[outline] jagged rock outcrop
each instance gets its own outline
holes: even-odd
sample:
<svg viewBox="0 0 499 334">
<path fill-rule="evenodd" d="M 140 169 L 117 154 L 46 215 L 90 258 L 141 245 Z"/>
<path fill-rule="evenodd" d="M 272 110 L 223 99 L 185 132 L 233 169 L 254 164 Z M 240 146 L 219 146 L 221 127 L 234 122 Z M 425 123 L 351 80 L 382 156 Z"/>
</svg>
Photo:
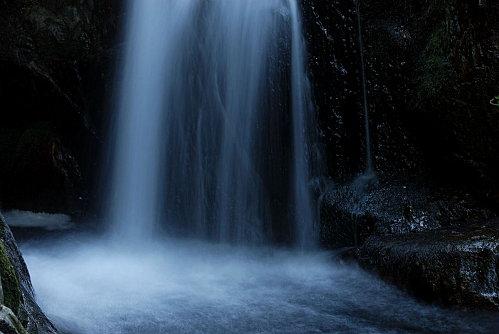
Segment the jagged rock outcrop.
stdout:
<svg viewBox="0 0 499 334">
<path fill-rule="evenodd" d="M 14 313 L 6 306 L 0 305 L 0 333 L 5 334 L 29 334 L 26 330 L 22 325 Z"/>
<path fill-rule="evenodd" d="M 16 319 L 29 334 L 53 334 L 58 333 L 56 329 L 43 313 L 35 301 L 35 297 L 28 270 L 11 232 L 0 214 L 0 271 L 3 300 L 2 304 L 9 309 L 2 313 L 5 321 L 0 320 L 0 332 L 4 322 L 7 327 L 11 324 L 17 327 Z M 16 328 L 19 333 L 23 333 L 21 328 Z"/>
</svg>

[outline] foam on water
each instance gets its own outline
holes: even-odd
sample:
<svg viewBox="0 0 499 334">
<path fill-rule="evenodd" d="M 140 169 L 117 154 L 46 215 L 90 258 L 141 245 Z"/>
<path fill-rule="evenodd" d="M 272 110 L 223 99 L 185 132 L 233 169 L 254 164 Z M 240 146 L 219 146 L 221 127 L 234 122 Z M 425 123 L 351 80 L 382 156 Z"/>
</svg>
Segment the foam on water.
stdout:
<svg viewBox="0 0 499 334">
<path fill-rule="evenodd" d="M 4 216 L 8 225 L 12 227 L 23 228 L 40 228 L 48 230 L 60 230 L 69 229 L 74 226 L 69 216 L 64 214 L 54 214 L 39 212 L 35 212 L 19 210 L 13 210 L 2 213 Z"/>
</svg>

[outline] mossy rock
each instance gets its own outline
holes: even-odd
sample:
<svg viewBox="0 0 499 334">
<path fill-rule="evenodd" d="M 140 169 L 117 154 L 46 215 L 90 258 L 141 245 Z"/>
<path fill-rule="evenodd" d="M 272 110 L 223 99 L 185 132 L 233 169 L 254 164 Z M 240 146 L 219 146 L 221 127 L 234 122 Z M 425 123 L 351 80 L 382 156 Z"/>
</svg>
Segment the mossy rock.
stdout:
<svg viewBox="0 0 499 334">
<path fill-rule="evenodd" d="M 7 254 L 3 240 L 3 235 L 4 233 L 3 228 L 0 232 L 2 238 L 0 241 L 0 272 L 1 282 L 3 290 L 3 295 L 4 299 L 3 304 L 9 308 L 17 315 L 19 314 L 20 307 L 22 300 L 22 294 L 20 288 L 19 281 L 14 268 Z"/>
<path fill-rule="evenodd" d="M 0 305 L 0 333 L 9 334 L 29 334 L 14 313 L 8 308 L 6 306 Z"/>
<path fill-rule="evenodd" d="M 0 268 L 1 282 L 3 286 L 4 299 L 3 303 L 6 308 L 10 309 L 21 324 L 29 333 L 57 334 L 57 330 L 36 303 L 32 286 L 27 268 L 23 258 L 17 247 L 15 240 L 9 228 L 6 224 L 2 215 L 0 213 Z"/>
<path fill-rule="evenodd" d="M 0 242 L 0 272 L 2 285 L 3 289 L 4 299 L 4 304 L 12 310 L 16 314 L 18 314 L 22 296 L 21 292 L 19 288 L 19 282 L 17 276 L 13 267 L 7 255 L 4 245 Z"/>
<path fill-rule="evenodd" d="M 452 82 L 454 78 L 454 73 L 449 58 L 451 38 L 449 34 L 448 29 L 444 23 L 443 25 L 433 32 L 431 36 L 425 51 L 424 51 L 419 70 L 421 75 L 418 77 L 417 96 L 418 100 L 429 100 L 433 101 L 443 95 L 445 90 Z"/>
</svg>

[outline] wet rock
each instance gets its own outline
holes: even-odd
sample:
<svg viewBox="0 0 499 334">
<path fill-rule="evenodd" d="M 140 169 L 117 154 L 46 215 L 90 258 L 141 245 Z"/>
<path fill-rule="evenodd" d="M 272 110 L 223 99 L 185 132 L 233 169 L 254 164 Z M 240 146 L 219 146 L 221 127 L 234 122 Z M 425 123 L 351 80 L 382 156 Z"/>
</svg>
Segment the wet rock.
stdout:
<svg viewBox="0 0 499 334">
<path fill-rule="evenodd" d="M 334 248 L 351 247 L 344 257 L 355 259 L 365 268 L 376 272 L 383 278 L 407 290 L 426 301 L 448 305 L 499 310 L 498 270 L 499 248 L 499 221 L 495 220 L 496 213 L 459 189 L 426 187 L 413 183 L 391 181 L 390 183 L 361 180 L 355 182 L 335 187 L 323 198 L 321 206 L 321 239 L 323 244 Z"/>
<path fill-rule="evenodd" d="M 497 79 L 499 71 L 499 50 L 497 18 L 499 14 L 499 5 L 492 1 L 422 1 L 408 0 L 400 1 L 360 0 L 360 10 L 366 67 L 369 118 L 374 165 L 379 179 L 426 177 L 467 189 L 482 200 L 499 208 L 499 151 L 499 109 L 489 103 L 497 93 Z M 365 169 L 365 136 L 363 116 L 359 36 L 356 1 L 330 1 L 304 0 L 303 7 L 310 59 L 309 64 L 322 137 L 327 148 L 325 153 L 330 176 L 337 182 L 348 182 Z"/>
<path fill-rule="evenodd" d="M 497 220 L 483 225 L 454 228 L 441 229 L 429 232 L 412 233 L 396 236 L 372 236 L 357 250 L 355 255 L 359 263 L 365 268 L 376 271 L 384 278 L 409 291 L 427 301 L 473 308 L 484 308 L 499 311 L 499 228 Z"/>
<path fill-rule="evenodd" d="M 385 236 L 434 230 L 444 227 L 467 225 L 485 221 L 495 217 L 495 213 L 468 194 L 458 189 L 424 186 L 414 183 L 393 180 L 389 182 L 381 182 L 374 179 L 364 179 L 360 177 L 352 183 L 334 186 L 323 198 L 321 202 L 321 239 L 323 244 L 330 247 L 361 246 L 371 235 Z"/>
<path fill-rule="evenodd" d="M 56 329 L 44 314 L 35 301 L 34 293 L 28 270 L 9 227 L 5 223 L 3 218 L 0 214 L 0 265 L 2 280 L 2 289 L 4 297 L 4 304 L 9 307 L 22 325 L 30 334 L 53 334 L 58 333 Z"/>
<path fill-rule="evenodd" d="M 28 334 L 28 333 L 14 314 L 10 309 L 0 304 L 0 333 L 7 334 Z"/>
<path fill-rule="evenodd" d="M 359 69 L 360 65 L 359 50 L 357 43 L 357 28 L 354 3 L 349 1 L 329 1 L 303 0 L 302 6 L 309 59 L 309 68 L 316 110 L 319 123 L 321 139 L 325 146 L 324 154 L 329 176 L 333 176 L 336 181 L 343 181 L 347 180 L 360 172 L 365 151 L 361 110 L 362 95 Z"/>
</svg>

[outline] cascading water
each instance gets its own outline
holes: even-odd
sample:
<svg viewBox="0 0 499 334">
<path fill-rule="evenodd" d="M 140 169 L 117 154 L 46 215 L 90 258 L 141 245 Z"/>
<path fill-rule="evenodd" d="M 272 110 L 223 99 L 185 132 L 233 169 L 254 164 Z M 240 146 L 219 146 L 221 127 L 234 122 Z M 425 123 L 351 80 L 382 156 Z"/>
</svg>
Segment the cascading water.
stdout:
<svg viewBox="0 0 499 334">
<path fill-rule="evenodd" d="M 364 52 L 364 45 L 362 27 L 361 0 L 355 0 L 356 7 L 356 11 L 358 30 L 358 38 L 360 58 L 361 68 L 362 96 L 362 102 L 364 115 L 364 119 L 366 154 L 366 168 L 363 175 L 369 178 L 373 178 L 374 174 L 372 154 L 371 141 L 370 127 L 369 120 L 369 109 L 367 85 L 366 70 Z"/>
<path fill-rule="evenodd" d="M 373 163 L 372 149 L 370 125 L 369 114 L 368 90 L 366 74 L 366 67 L 364 53 L 364 46 L 362 26 L 361 4 L 361 0 L 354 0 L 356 7 L 356 11 L 358 30 L 358 39 L 360 58 L 360 67 L 362 90 L 362 103 L 364 119 L 365 143 L 365 169 L 352 183 L 352 188 L 356 191 L 358 195 L 363 196 L 367 189 L 372 185 L 376 184 L 377 180 Z"/>
<path fill-rule="evenodd" d="M 196 1 L 148 1 L 131 1 L 129 10 L 130 18 L 127 34 L 127 44 L 123 73 L 117 122 L 114 167 L 110 211 L 111 221 L 115 223 L 115 232 L 119 233 L 119 237 L 142 238 L 152 234 L 152 228 L 157 221 L 160 208 L 158 198 L 160 190 L 159 184 L 161 147 L 164 136 L 161 124 L 165 108 L 165 92 L 169 91 L 174 81 L 164 79 L 175 67 L 173 60 L 169 62 L 166 57 L 175 54 L 177 45 L 182 42 L 182 34 L 189 24 L 189 16 Z"/>
<path fill-rule="evenodd" d="M 130 0 L 127 48 L 121 80 L 119 107 L 113 146 L 114 167 L 109 213 L 117 243 L 85 231 L 41 235 L 41 239 L 29 237 L 22 249 L 32 277 L 38 303 L 62 333 L 152 334 L 157 333 L 303 333 L 321 332 L 342 333 L 379 333 L 384 332 L 495 333 L 496 324 L 484 317 L 445 311 L 409 300 L 407 296 L 357 268 L 333 263 L 329 252 L 292 250 L 238 246 L 241 242 L 291 241 L 302 247 L 310 246 L 314 239 L 312 199 L 309 183 L 317 163 L 309 155 L 314 126 L 304 62 L 304 48 L 297 0 Z M 238 245 L 217 244 L 184 238 L 152 239 L 159 229 L 168 229 L 172 233 L 237 243 Z"/>
<path fill-rule="evenodd" d="M 307 144 L 309 140 L 311 120 L 309 113 L 311 109 L 308 83 L 304 66 L 304 44 L 303 40 L 301 22 L 298 5 L 295 0 L 289 0 L 292 24 L 292 87 L 293 103 L 292 101 L 293 118 L 294 170 L 294 181 L 295 219 L 298 236 L 297 240 L 302 248 L 310 246 L 314 239 L 313 223 L 314 219 L 312 210 L 313 206 L 308 184 L 310 177 L 310 168 L 308 159 L 310 155 L 307 151 Z"/>
<path fill-rule="evenodd" d="M 275 240 L 290 240 L 303 247 L 312 245 L 313 238 L 313 201 L 309 187 L 310 173 L 308 147 L 311 104 L 304 63 L 304 48 L 297 0 L 145 0 L 131 2 L 126 55 L 120 95 L 119 117 L 117 121 L 111 203 L 109 211 L 116 235 L 135 238 L 151 235 L 160 227 L 178 233 L 229 242 L 245 242 L 258 243 Z"/>
</svg>

